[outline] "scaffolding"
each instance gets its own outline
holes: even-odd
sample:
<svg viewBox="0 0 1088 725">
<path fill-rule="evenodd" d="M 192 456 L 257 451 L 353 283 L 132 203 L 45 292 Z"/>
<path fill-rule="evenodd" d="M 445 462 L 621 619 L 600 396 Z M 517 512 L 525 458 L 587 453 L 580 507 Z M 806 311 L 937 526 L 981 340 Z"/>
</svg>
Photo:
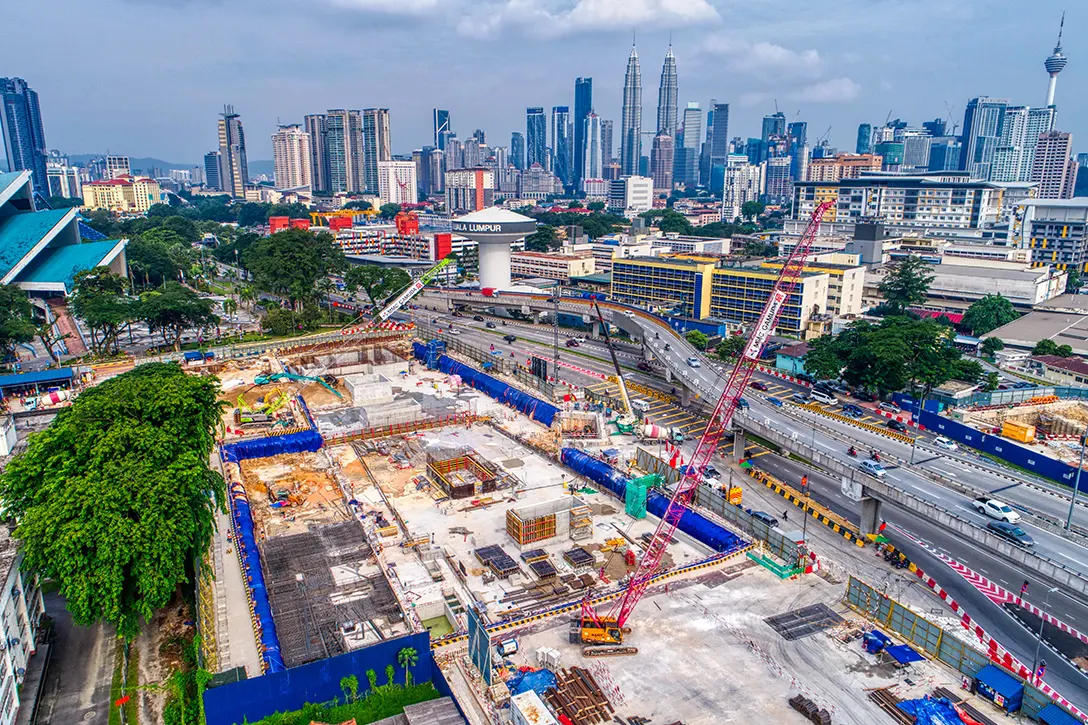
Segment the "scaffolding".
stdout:
<svg viewBox="0 0 1088 725">
<path fill-rule="evenodd" d="M 633 479 L 627 482 L 625 496 L 625 510 L 627 514 L 637 519 L 644 519 L 646 515 L 646 506 L 647 492 L 663 483 L 661 476 L 653 473 L 645 476 Z"/>
<path fill-rule="evenodd" d="M 592 537 L 592 515 L 590 507 L 579 497 L 568 496 L 563 498 L 507 510 L 506 515 L 506 532 L 519 547 L 557 537 L 568 537 L 573 540 L 583 540 Z"/>
<path fill-rule="evenodd" d="M 454 452 L 446 451 L 427 454 L 427 477 L 438 490 L 451 499 L 469 498 L 479 493 L 488 493 L 507 486 L 508 480 L 487 461 L 469 447 L 463 447 Z"/>
<path fill-rule="evenodd" d="M 401 621 L 402 616 L 396 599 L 356 521 L 314 526 L 306 533 L 267 539 L 261 545 L 271 605 L 285 665 L 290 668 L 350 651 L 363 643 L 380 640 L 388 635 L 392 623 Z"/>
</svg>

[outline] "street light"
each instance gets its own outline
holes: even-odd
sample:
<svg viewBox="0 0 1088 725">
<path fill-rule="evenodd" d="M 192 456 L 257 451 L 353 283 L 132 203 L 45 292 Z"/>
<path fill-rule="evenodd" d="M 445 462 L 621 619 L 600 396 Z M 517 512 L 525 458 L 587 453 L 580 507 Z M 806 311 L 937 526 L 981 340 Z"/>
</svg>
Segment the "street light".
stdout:
<svg viewBox="0 0 1088 725">
<path fill-rule="evenodd" d="M 1039 658 L 1045 621 L 1046 609 L 1048 604 L 1049 598 L 1052 593 L 1059 592 L 1059 587 L 1055 586 L 1047 591 L 1043 606 L 1040 612 L 1040 624 L 1037 641 L 1037 644 L 1033 660 L 1033 664 L 1031 672 L 1032 683 L 1035 685 L 1037 668 L 1039 663 Z"/>
<path fill-rule="evenodd" d="M 1081 447 L 1080 458 L 1074 483 L 1068 515 L 1065 525 L 1065 530 L 1070 531 L 1075 507 L 1078 495 L 1082 469 L 1083 469 L 1085 453 L 1085 446 L 1088 441 L 1088 428 L 1087 426 L 1080 439 Z"/>
</svg>

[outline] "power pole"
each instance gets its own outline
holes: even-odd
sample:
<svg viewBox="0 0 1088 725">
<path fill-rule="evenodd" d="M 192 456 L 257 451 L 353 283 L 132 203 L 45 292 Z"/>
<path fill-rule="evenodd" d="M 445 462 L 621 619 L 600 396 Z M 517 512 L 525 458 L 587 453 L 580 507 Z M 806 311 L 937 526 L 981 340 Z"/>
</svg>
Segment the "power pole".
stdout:
<svg viewBox="0 0 1088 725">
<path fill-rule="evenodd" d="M 559 379 L 559 324 L 558 320 L 559 310 L 559 305 L 561 294 L 561 284 L 557 284 L 553 298 L 553 373 L 557 383 Z"/>
</svg>

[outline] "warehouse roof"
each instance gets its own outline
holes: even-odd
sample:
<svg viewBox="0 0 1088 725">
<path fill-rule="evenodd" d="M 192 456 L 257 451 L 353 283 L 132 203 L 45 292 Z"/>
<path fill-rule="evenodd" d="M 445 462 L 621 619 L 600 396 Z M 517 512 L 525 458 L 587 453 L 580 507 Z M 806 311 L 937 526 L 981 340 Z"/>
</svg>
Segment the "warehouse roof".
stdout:
<svg viewBox="0 0 1088 725">
<path fill-rule="evenodd" d="M 75 216 L 76 211 L 72 209 L 59 209 L 32 213 L 21 213 L 0 219 L 0 276 L 5 284 L 12 280 L 7 278 L 21 264 L 25 264 L 28 257 L 38 245 L 54 235 Z"/>
<path fill-rule="evenodd" d="M 0 389 L 9 387 L 28 386 L 36 384 L 58 383 L 71 380 L 74 376 L 73 368 L 65 367 L 39 371 L 11 374 L 0 376 Z"/>
</svg>

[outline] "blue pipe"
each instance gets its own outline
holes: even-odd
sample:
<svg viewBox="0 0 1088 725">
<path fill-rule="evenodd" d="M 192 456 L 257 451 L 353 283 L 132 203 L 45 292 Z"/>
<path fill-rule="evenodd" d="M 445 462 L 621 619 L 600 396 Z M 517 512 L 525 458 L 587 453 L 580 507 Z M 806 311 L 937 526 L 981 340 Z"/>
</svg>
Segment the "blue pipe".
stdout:
<svg viewBox="0 0 1088 725">
<path fill-rule="evenodd" d="M 262 651 L 261 655 L 268 672 L 277 672 L 286 669 L 283 660 L 267 589 L 263 575 L 260 555 L 255 537 L 253 517 L 244 487 L 241 483 L 233 483 L 230 490 L 231 509 L 235 533 L 235 543 L 243 569 L 243 573 L 253 606 L 256 619 L 257 634 Z"/>
</svg>

